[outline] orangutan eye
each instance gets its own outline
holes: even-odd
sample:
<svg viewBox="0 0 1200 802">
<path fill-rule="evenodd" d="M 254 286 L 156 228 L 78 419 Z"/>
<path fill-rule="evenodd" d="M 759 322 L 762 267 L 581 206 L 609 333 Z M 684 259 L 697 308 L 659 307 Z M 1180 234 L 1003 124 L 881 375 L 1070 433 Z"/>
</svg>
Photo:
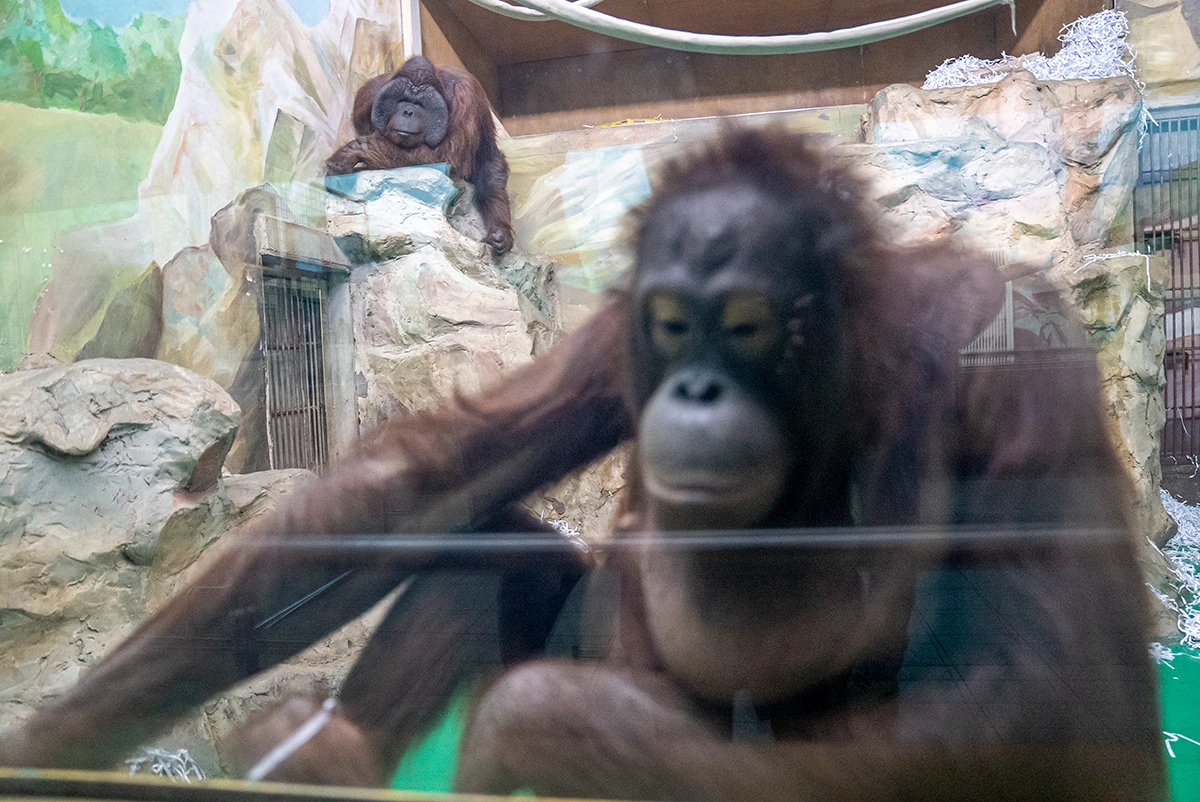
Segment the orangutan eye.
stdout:
<svg viewBox="0 0 1200 802">
<path fill-rule="evenodd" d="M 682 349 L 691 328 L 683 305 L 676 296 L 660 292 L 651 298 L 649 304 L 649 318 L 651 342 L 655 349 L 665 356 L 676 356 Z"/>
<path fill-rule="evenodd" d="M 733 349 L 744 356 L 760 356 L 775 342 L 777 336 L 774 315 L 769 301 L 761 296 L 751 295 L 741 295 L 732 297 L 726 301 L 722 309 L 721 326 L 723 336 Z"/>
</svg>

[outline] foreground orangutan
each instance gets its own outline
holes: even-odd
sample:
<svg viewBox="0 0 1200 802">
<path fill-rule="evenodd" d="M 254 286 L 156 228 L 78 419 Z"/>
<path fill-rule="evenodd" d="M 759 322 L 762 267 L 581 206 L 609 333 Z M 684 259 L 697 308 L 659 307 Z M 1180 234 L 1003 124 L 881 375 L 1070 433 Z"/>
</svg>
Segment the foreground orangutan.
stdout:
<svg viewBox="0 0 1200 802">
<path fill-rule="evenodd" d="M 619 650 L 604 664 L 528 661 L 501 675 L 477 701 L 463 742 L 457 785 L 461 790 L 640 799 L 919 800 L 1150 800 L 1164 797 L 1155 684 L 1144 641 L 1145 600 L 1126 513 L 1131 493 L 1102 421 L 1094 358 L 1066 360 L 1049 368 L 962 368 L 958 355 L 999 309 L 1004 282 L 988 261 L 941 246 L 894 248 L 878 233 L 856 180 L 797 135 L 733 130 L 667 170 L 639 217 L 630 284 L 565 342 L 471 401 L 391 421 L 365 440 L 354 455 L 278 513 L 84 677 L 74 690 L 6 737 L 0 762 L 38 765 L 104 765 L 214 693 L 287 656 L 370 606 L 404 577 L 418 576 L 359 660 L 328 721 L 264 776 L 346 781 L 347 765 L 363 765 L 361 783 L 381 783 L 413 737 L 472 673 L 454 668 L 452 682 L 433 681 L 464 623 L 454 600 L 497 591 L 446 569 L 472 567 L 499 582 L 537 574 L 527 607 L 542 622 L 576 569 L 568 552 L 488 549 L 450 559 L 433 546 L 381 551 L 264 638 L 253 627 L 303 594 L 288 582 L 319 572 L 337 578 L 355 564 L 350 555 L 286 548 L 306 533 L 351 540 L 357 534 L 521 529 L 511 509 L 528 493 L 636 437 L 625 507 L 608 564 L 620 574 Z M 268 712 L 255 759 L 320 705 Z"/>
</svg>

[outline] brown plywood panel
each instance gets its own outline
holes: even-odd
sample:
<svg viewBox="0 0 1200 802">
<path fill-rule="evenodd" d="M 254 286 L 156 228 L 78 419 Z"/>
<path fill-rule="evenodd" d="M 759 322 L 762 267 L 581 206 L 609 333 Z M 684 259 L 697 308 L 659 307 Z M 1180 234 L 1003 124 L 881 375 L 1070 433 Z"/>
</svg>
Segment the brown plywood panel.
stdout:
<svg viewBox="0 0 1200 802">
<path fill-rule="evenodd" d="M 1103 0 L 1045 0 L 1041 3 L 1017 4 L 1017 25 L 1019 36 L 1007 52 L 1017 55 L 1025 55 L 1037 52 L 1053 55 L 1061 47 L 1058 36 L 1062 26 L 1079 18 L 1101 12 L 1108 4 Z M 1011 38 L 1011 27 L 1008 32 Z"/>
<path fill-rule="evenodd" d="M 771 35 L 828 31 L 896 18 L 947 5 L 950 0 L 880 0 L 833 3 L 823 0 L 744 0 L 737 2 L 678 0 L 653 0 L 650 6 L 657 25 L 678 30 L 736 35 Z"/>
<path fill-rule="evenodd" d="M 503 118 L 504 129 L 513 137 L 529 135 L 587 130 L 586 126 L 631 119 L 650 119 L 659 114 L 666 120 L 683 120 L 712 117 L 727 117 L 777 111 L 783 109 L 808 109 L 817 110 L 833 107 L 862 109 L 860 98 L 870 99 L 883 85 L 844 89 L 840 88 L 797 92 L 780 95 L 745 95 L 684 100 L 656 101 L 652 103 L 630 104 Z M 855 102 L 859 105 L 845 106 L 845 102 Z"/>
<path fill-rule="evenodd" d="M 745 57 L 698 54 L 632 45 L 558 23 L 527 23 L 506 19 L 461 0 L 423 0 L 455 50 L 471 52 L 486 74 L 481 76 L 509 131 L 515 134 L 542 133 L 629 118 L 676 118 L 747 113 L 867 102 L 881 87 L 898 82 L 922 84 L 925 74 L 946 59 L 966 54 L 991 59 L 1004 52 L 1057 51 L 1057 32 L 1065 22 L 1099 10 L 1104 0 L 1027 0 L 1018 5 L 1018 37 L 1012 33 L 1008 8 L 995 8 L 905 36 L 862 47 L 787 56 Z M 746 0 L 736 3 L 712 0 L 607 0 L 601 6 L 610 13 L 662 26 L 723 33 L 762 34 L 834 29 L 897 16 L 945 4 L 948 0 L 888 0 L 878 3 L 829 4 L 821 0 Z"/>
<path fill-rule="evenodd" d="M 817 53 L 762 57 L 719 56 L 648 48 L 500 67 L 500 81 L 506 127 L 513 133 L 540 132 L 546 124 L 595 124 L 628 117 L 678 116 L 684 107 L 691 117 L 867 102 L 880 87 L 897 82 L 922 83 L 925 74 L 944 59 L 970 52 L 985 58 L 999 55 L 994 16 L 986 13 L 976 18 L 960 19 L 939 27 L 868 46 Z"/>
<path fill-rule="evenodd" d="M 736 35 L 764 35 L 826 31 L 894 18 L 946 5 L 950 0 L 880 0 L 831 3 L 826 0 L 621 0 L 606 0 L 596 9 L 613 16 L 670 29 Z M 467 0 L 423 0 L 437 18 L 450 13 L 478 40 L 497 65 L 633 49 L 643 46 L 593 33 L 559 22 L 535 23 L 510 19 L 474 5 Z M 1026 4 L 1039 5 L 1036 0 Z"/>
<path fill-rule="evenodd" d="M 480 82 L 494 107 L 499 107 L 500 98 L 499 83 L 495 62 L 488 49 L 452 14 L 444 13 L 434 14 L 435 4 L 421 2 L 421 25 L 422 53 L 436 65 L 461 67 L 472 73 Z"/>
<path fill-rule="evenodd" d="M 919 31 L 894 39 L 872 44 L 863 48 L 863 80 L 881 82 L 885 84 L 899 83 L 922 84 L 926 74 L 948 59 L 968 54 L 985 59 L 999 58 L 1003 49 L 1011 49 L 1014 39 L 1011 30 L 1009 10 L 1002 7 L 952 21 L 940 26 Z"/>
<path fill-rule="evenodd" d="M 636 48 L 640 45 L 600 35 L 556 21 L 538 23 L 514 20 L 479 7 L 465 0 L 422 0 L 422 4 L 440 22 L 451 16 L 478 41 L 496 65 L 525 61 Z M 605 13 L 640 22 L 653 24 L 647 13 L 647 0 L 604 0 Z"/>
<path fill-rule="evenodd" d="M 829 54 L 746 58 L 644 48 L 638 50 L 592 55 L 507 66 L 500 69 L 501 94 L 506 115 L 514 116 L 593 107 L 629 105 L 662 100 L 676 100 L 723 95 L 758 94 L 817 89 L 842 85 L 847 77 L 861 73 L 860 49 L 834 51 Z"/>
</svg>

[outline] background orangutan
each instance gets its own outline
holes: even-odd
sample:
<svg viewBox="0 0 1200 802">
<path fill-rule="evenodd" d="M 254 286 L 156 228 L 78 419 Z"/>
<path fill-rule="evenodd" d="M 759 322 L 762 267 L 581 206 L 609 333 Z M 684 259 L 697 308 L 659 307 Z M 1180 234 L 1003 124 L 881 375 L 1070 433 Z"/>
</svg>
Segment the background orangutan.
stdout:
<svg viewBox="0 0 1200 802">
<path fill-rule="evenodd" d="M 451 174 L 471 183 L 488 233 L 486 241 L 497 253 L 507 252 L 513 245 L 510 204 L 506 186 L 509 172 L 507 161 L 497 145 L 493 114 L 481 84 L 470 73 L 434 66 L 428 59 L 414 55 L 395 73 L 372 78 L 357 91 L 351 116 L 357 137 L 336 151 L 327 162 L 328 174 L 334 174 L 438 163 L 449 163 Z"/>
<path fill-rule="evenodd" d="M 188 708 L 362 612 L 404 576 L 419 572 L 410 606 L 394 608 L 353 669 L 336 722 L 271 776 L 346 779 L 342 751 L 376 745 L 378 783 L 394 764 L 412 726 L 452 692 L 416 693 L 432 658 L 450 641 L 428 639 L 463 624 L 449 601 L 457 592 L 436 550 L 385 553 L 311 601 L 280 636 L 257 641 L 247 624 L 301 596 L 294 576 L 347 570 L 333 549 L 319 562 L 283 547 L 298 535 L 459 531 L 522 526 L 509 510 L 523 496 L 636 436 L 635 457 L 611 562 L 620 575 L 619 653 L 605 665 L 530 661 L 505 673 L 479 700 L 463 744 L 457 785 L 461 790 L 651 799 L 907 800 L 1020 799 L 1153 800 L 1165 795 L 1154 680 L 1144 641 L 1143 594 L 1126 515 L 1130 488 L 1102 423 L 1094 359 L 1067 361 L 1049 368 L 962 369 L 958 355 L 1001 305 L 1003 281 L 988 261 L 938 245 L 896 250 L 876 231 L 854 178 L 795 135 L 734 130 L 668 170 L 640 216 L 631 284 L 565 342 L 468 403 L 388 422 L 343 463 L 217 562 L 189 593 L 167 605 L 66 695 L 0 743 L 0 763 L 104 765 Z M 521 569 L 546 572 L 533 611 L 558 604 L 553 578 L 572 564 L 563 553 L 515 563 L 508 552 L 479 550 L 476 567 L 504 578 Z M 282 707 L 257 726 L 267 733 L 298 716 Z M 754 531 L 731 539 L 710 529 Z"/>
</svg>

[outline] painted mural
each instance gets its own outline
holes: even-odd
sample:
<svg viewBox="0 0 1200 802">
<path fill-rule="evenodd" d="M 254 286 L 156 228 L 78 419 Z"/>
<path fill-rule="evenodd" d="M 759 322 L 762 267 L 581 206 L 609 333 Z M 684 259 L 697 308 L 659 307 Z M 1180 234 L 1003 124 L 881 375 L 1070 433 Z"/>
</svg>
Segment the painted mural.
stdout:
<svg viewBox="0 0 1200 802">
<path fill-rule="evenodd" d="M 348 133 L 347 114 L 353 91 L 365 77 L 393 66 L 400 54 L 398 3 L 369 0 L 0 0 L 0 370 L 15 368 L 26 353 L 45 353 L 65 361 L 76 358 L 95 334 L 111 301 L 151 268 L 165 266 L 184 249 L 206 245 L 212 215 L 246 189 L 261 183 L 319 176 L 322 160 Z M 204 364 L 188 365 L 207 375 Z"/>
<path fill-rule="evenodd" d="M 69 16 L 57 0 L 3 0 L 0 4 L 0 338 L 0 369 L 12 367 L 23 352 L 33 302 L 48 278 L 56 233 L 76 226 L 119 219 L 133 213 L 137 184 L 144 176 L 177 92 L 180 75 L 179 45 L 184 15 L 135 14 L 118 27 L 87 17 Z"/>
<path fill-rule="evenodd" d="M 166 18 L 150 13 L 138 14 L 118 30 L 89 18 L 76 23 L 65 14 L 58 0 L 45 0 L 41 2 L 11 3 L 0 23 L 0 98 L 38 108 L 58 108 L 98 114 L 111 113 L 132 121 L 144 120 L 163 125 L 173 104 L 180 77 L 178 46 L 184 21 L 181 15 Z"/>
<path fill-rule="evenodd" d="M 1148 98 L 1155 104 L 1194 102 L 1200 90 L 1200 0 L 1117 0 L 1115 7 L 1127 13 L 1130 30 L 1129 39 L 1137 54 L 1136 66 L 1139 79 L 1146 84 Z"/>
</svg>

